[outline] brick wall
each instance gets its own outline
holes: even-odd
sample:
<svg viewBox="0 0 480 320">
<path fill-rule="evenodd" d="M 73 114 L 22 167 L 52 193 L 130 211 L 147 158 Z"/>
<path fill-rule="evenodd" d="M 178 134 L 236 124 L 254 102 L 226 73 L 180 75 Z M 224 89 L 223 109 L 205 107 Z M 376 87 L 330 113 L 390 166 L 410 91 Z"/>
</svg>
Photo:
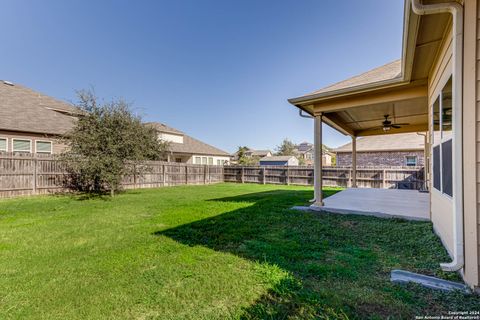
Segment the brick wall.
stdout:
<svg viewBox="0 0 480 320">
<path fill-rule="evenodd" d="M 417 156 L 417 166 L 424 166 L 424 151 L 385 151 L 383 152 L 357 152 L 357 166 L 406 166 L 406 156 Z M 337 155 L 337 166 L 351 166 L 352 162 L 352 152 L 338 152 Z"/>
</svg>

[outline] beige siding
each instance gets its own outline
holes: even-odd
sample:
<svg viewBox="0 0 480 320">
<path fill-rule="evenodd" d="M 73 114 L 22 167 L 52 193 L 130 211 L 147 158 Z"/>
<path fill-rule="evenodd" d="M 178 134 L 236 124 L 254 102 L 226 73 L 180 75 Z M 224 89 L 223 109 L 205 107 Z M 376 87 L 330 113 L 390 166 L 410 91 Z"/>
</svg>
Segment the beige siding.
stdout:
<svg viewBox="0 0 480 320">
<path fill-rule="evenodd" d="M 32 151 L 35 152 L 35 141 L 48 141 L 52 142 L 52 150 L 54 154 L 58 154 L 62 152 L 66 148 L 65 144 L 62 144 L 57 138 L 47 135 L 37 134 L 31 133 L 27 133 L 8 131 L 4 131 L 0 130 L 0 138 L 7 138 L 8 151 L 11 152 L 13 149 L 12 143 L 13 139 L 27 139 L 32 141 Z"/>
<path fill-rule="evenodd" d="M 474 286 L 478 286 L 479 282 L 479 229 L 480 199 L 479 195 L 480 189 L 480 91 L 479 89 L 480 83 L 480 55 L 478 43 L 480 42 L 480 19 L 480 11 L 479 0 L 466 0 L 465 5 L 464 64 L 464 138 L 464 203 L 465 235 L 465 264 L 464 277 L 467 283 Z"/>
<path fill-rule="evenodd" d="M 435 231 L 439 236 L 450 254 L 453 252 L 453 204 L 451 198 L 439 192 L 430 185 L 431 195 L 431 216 Z M 450 25 L 445 38 L 435 62 L 429 75 L 428 88 L 428 95 L 429 107 L 434 103 L 443 87 L 451 75 L 452 69 L 452 33 Z M 430 130 L 433 130 L 431 108 L 429 108 L 429 124 Z"/>
</svg>

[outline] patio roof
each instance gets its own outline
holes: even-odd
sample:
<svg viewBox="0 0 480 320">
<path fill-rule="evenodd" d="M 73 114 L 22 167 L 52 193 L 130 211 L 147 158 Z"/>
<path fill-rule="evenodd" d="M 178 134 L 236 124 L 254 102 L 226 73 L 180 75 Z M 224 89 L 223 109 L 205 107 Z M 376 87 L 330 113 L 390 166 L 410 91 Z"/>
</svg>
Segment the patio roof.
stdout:
<svg viewBox="0 0 480 320">
<path fill-rule="evenodd" d="M 322 114 L 322 120 L 342 133 L 353 136 L 362 136 L 386 134 L 380 127 L 385 115 L 389 115 L 389 119 L 394 123 L 409 123 L 399 129 L 394 129 L 387 133 L 419 132 L 428 130 L 428 113 L 427 80 L 434 58 L 440 47 L 444 33 L 450 22 L 449 14 L 442 14 L 427 16 L 417 16 L 411 10 L 410 1 L 405 0 L 405 13 L 402 58 L 348 79 L 315 91 L 309 94 L 290 99 L 290 103 L 312 115 Z"/>
</svg>

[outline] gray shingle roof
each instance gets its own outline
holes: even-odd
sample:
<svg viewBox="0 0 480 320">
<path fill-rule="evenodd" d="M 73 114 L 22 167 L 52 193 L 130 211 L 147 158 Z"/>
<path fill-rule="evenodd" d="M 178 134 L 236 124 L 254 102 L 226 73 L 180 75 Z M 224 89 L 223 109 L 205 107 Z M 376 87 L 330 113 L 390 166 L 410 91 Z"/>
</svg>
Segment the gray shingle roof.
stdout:
<svg viewBox="0 0 480 320">
<path fill-rule="evenodd" d="M 300 97 L 292 99 L 290 100 L 305 98 L 307 98 L 311 96 L 327 94 L 333 92 L 341 90 L 352 89 L 361 86 L 389 80 L 401 79 L 401 60 L 396 60 L 387 64 L 373 69 L 364 73 L 336 83 L 323 88 Z"/>
<path fill-rule="evenodd" d="M 34 91 L 18 84 L 11 84 L 5 81 L 0 81 L 0 130 L 4 130 L 26 132 L 50 134 L 64 134 L 73 127 L 75 118 L 69 114 L 78 114 L 77 109 L 71 105 L 67 103 Z"/>
<path fill-rule="evenodd" d="M 416 133 L 401 133 L 399 134 L 390 134 L 362 137 L 357 139 L 357 152 L 376 151 L 390 151 L 413 150 L 424 150 L 424 136 Z M 334 150 L 336 152 L 352 152 L 352 143 L 348 143 Z"/>
<path fill-rule="evenodd" d="M 252 156 L 264 156 L 272 152 L 269 150 L 254 150 L 251 152 Z"/>
<path fill-rule="evenodd" d="M 179 153 L 209 155 L 226 156 L 231 156 L 227 152 L 205 143 L 190 136 L 181 131 L 168 126 L 162 123 L 154 122 L 150 122 L 145 124 L 156 128 L 158 132 L 172 133 L 184 136 L 183 137 L 183 143 L 178 143 L 170 142 L 170 151 L 177 153 Z"/>
</svg>

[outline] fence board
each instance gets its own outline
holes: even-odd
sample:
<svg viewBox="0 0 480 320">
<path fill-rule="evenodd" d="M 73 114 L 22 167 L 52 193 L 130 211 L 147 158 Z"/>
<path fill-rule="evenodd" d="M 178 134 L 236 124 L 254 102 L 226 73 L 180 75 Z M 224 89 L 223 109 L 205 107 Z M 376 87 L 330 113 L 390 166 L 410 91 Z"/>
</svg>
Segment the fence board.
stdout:
<svg viewBox="0 0 480 320">
<path fill-rule="evenodd" d="M 245 183 L 289 184 L 298 185 L 313 185 L 313 181 L 314 175 L 312 167 L 294 166 L 267 166 L 263 167 L 257 166 L 224 166 L 224 181 L 228 182 Z M 367 167 L 357 167 L 357 186 L 360 188 L 391 188 L 414 189 L 418 190 L 424 188 L 424 169 L 421 167 L 391 167 L 387 168 Z M 323 186 L 346 187 L 352 186 L 352 169 L 348 167 L 323 167 Z"/>
<path fill-rule="evenodd" d="M 61 161 L 57 157 L 50 155 L 16 154 L 3 153 L 0 156 L 0 198 L 28 195 L 53 193 L 55 192 L 64 191 L 63 184 L 66 175 L 66 171 Z M 147 188 L 181 185 L 195 185 L 216 183 L 224 181 L 224 174 L 222 166 L 197 165 L 181 163 L 173 163 L 157 161 L 149 161 L 143 163 L 141 168 L 138 168 L 141 174 L 135 175 L 129 175 L 122 178 L 122 187 L 126 189 Z"/>
</svg>

